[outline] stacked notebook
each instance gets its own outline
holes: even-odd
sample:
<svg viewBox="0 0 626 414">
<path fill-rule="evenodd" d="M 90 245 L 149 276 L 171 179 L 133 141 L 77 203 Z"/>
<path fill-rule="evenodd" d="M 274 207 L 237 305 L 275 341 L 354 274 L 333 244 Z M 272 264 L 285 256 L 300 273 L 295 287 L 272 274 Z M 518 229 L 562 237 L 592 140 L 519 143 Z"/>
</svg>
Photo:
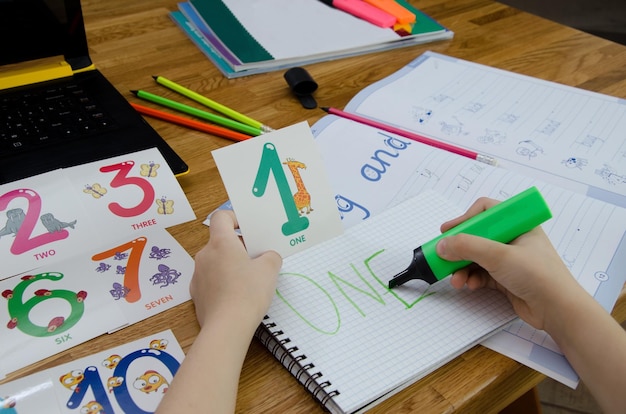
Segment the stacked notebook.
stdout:
<svg viewBox="0 0 626 414">
<path fill-rule="evenodd" d="M 283 69 L 318 62 L 452 38 L 453 33 L 404 1 L 397 2 L 417 16 L 415 23 L 397 24 L 390 28 L 382 28 L 322 2 L 313 0 L 277 0 L 265 1 L 215 0 L 210 2 L 206 0 L 191 0 L 179 4 L 179 11 L 171 12 L 171 17 L 178 25 L 227 78 L 233 78 Z"/>
</svg>

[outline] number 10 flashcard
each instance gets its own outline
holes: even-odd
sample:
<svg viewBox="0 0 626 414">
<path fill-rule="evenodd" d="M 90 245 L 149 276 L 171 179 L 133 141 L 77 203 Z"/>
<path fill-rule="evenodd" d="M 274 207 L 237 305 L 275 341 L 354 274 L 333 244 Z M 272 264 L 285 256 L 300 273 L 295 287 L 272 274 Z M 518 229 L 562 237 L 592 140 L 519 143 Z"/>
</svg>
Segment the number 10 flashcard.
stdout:
<svg viewBox="0 0 626 414">
<path fill-rule="evenodd" d="M 44 370 L 26 377 L 0 385 L 0 413 L 6 413 L 127 413 L 153 413 L 168 389 L 185 356 L 173 333 L 167 330 L 77 360 Z"/>
<path fill-rule="evenodd" d="M 285 257 L 342 233 L 343 227 L 326 174 L 324 165 L 308 124 L 304 122 L 225 147 L 212 152 L 239 223 L 241 232 L 249 254 L 253 257 L 267 250 L 274 250 Z"/>
</svg>

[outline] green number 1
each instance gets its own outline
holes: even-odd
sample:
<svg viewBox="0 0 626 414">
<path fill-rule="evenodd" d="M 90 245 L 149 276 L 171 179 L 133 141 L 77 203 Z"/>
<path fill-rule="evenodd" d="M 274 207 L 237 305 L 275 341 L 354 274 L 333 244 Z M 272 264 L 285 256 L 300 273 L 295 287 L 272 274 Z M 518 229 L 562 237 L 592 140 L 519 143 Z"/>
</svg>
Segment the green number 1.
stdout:
<svg viewBox="0 0 626 414">
<path fill-rule="evenodd" d="M 287 236 L 298 232 L 307 229 L 309 225 L 309 220 L 305 217 L 301 217 L 297 209 L 284 171 L 275 147 L 272 143 L 266 143 L 263 148 L 260 164 L 257 173 L 252 191 L 255 196 L 260 197 L 264 196 L 271 171 L 280 195 L 284 210 L 287 216 L 288 221 L 282 224 L 282 231 L 283 235 Z"/>
</svg>

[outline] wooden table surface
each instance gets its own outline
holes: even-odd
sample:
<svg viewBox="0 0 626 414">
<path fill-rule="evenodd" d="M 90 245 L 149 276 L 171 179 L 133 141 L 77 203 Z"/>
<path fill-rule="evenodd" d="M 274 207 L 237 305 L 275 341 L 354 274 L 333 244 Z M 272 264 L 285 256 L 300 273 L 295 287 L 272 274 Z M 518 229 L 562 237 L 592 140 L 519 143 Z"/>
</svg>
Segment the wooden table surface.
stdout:
<svg viewBox="0 0 626 414">
<path fill-rule="evenodd" d="M 344 107 L 359 90 L 399 69 L 425 51 L 430 50 L 483 64 L 577 87 L 626 98 L 626 47 L 554 23 L 489 0 L 412 0 L 413 4 L 456 33 L 453 39 L 434 43 L 305 66 L 320 86 L 315 95 L 320 106 Z M 82 0 L 91 55 L 97 67 L 131 102 L 138 102 L 128 91 L 132 89 L 143 89 L 176 98 L 176 94 L 156 85 L 151 75 L 162 75 L 277 129 L 305 120 L 312 124 L 325 114 L 322 110 L 305 110 L 291 94 L 284 80 L 282 71 L 230 80 L 223 76 L 170 19 L 168 13 L 177 8 L 175 0 Z M 508 358 L 477 345 L 440 369 L 374 408 L 371 412 L 418 412 L 422 413 L 465 412 L 496 413 L 541 381 L 544 376 Z M 189 165 L 191 171 L 179 180 L 197 216 L 197 220 L 168 229 L 192 256 L 206 243 L 210 230 L 201 223 L 207 214 L 228 199 L 210 151 L 233 142 L 152 119 L 148 120 Z M 251 345 L 241 376 L 237 412 L 323 412 L 322 408 L 256 339 Z M 113 334 L 102 336 L 22 370 L 6 379 L 13 379 L 170 328 L 186 352 L 198 332 L 192 303 L 188 302 Z M 626 300 L 623 292 L 612 314 L 620 321 L 626 320 Z"/>
</svg>

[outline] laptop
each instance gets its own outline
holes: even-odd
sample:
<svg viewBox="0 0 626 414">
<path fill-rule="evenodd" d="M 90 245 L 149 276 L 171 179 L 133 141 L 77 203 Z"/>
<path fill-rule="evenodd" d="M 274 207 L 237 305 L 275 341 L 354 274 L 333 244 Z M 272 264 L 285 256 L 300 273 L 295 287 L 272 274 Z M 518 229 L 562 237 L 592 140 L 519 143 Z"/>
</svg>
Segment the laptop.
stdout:
<svg viewBox="0 0 626 414">
<path fill-rule="evenodd" d="M 0 184 L 22 179 L 56 169 L 69 167 L 154 147 L 158 148 L 175 175 L 186 173 L 189 167 L 95 67 L 89 56 L 80 0 L 0 0 Z"/>
</svg>

